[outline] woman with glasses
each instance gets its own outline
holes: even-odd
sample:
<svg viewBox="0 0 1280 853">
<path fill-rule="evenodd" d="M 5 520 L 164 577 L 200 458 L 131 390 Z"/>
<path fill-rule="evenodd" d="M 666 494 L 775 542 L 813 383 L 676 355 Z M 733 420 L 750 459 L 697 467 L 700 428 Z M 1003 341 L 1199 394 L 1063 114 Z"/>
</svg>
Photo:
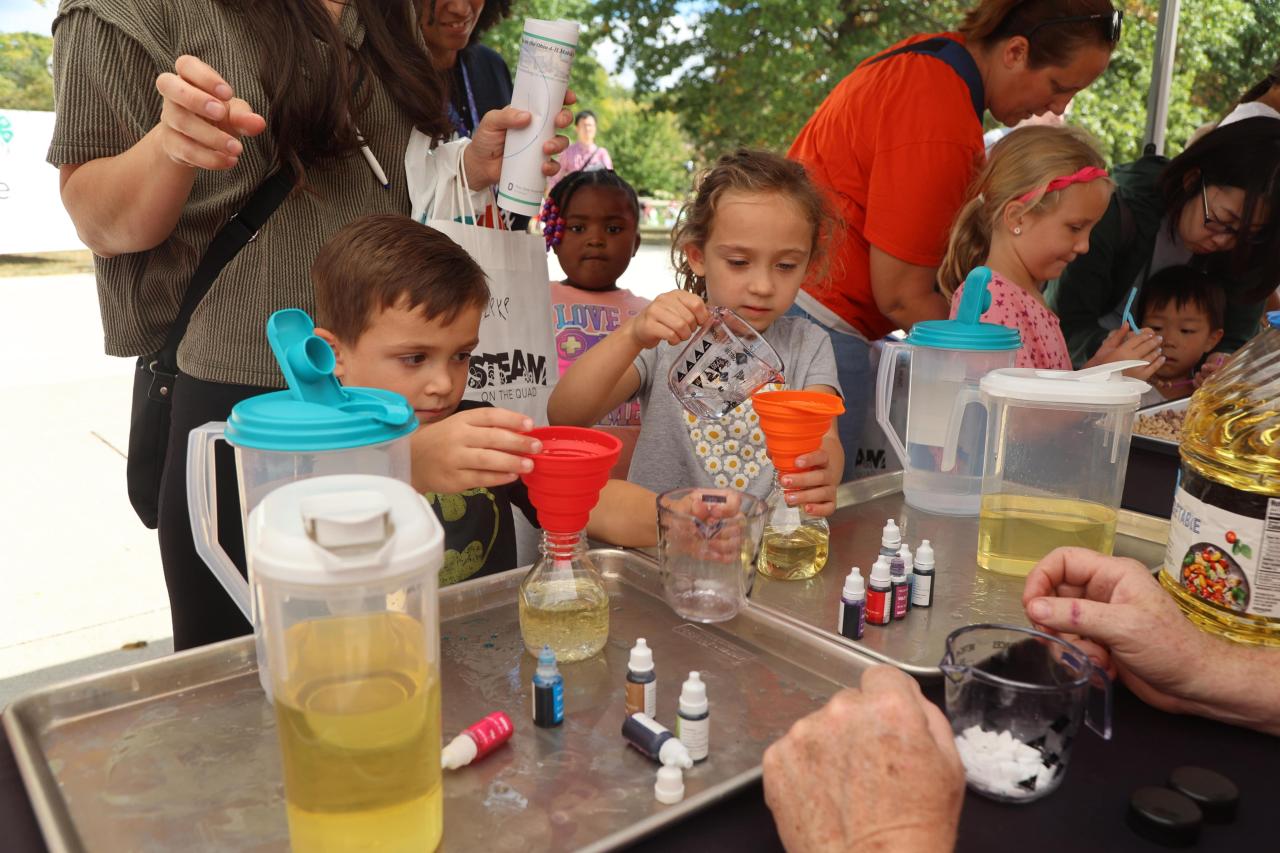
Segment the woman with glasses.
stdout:
<svg viewBox="0 0 1280 853">
<path fill-rule="evenodd" d="M 1224 125 L 1203 136 L 1173 160 L 1153 154 L 1111 171 L 1116 187 L 1107 213 L 1092 231 L 1089 251 L 1072 262 L 1046 293 L 1048 304 L 1058 315 L 1074 362 L 1078 367 L 1093 355 L 1110 330 L 1120 327 L 1123 308 L 1133 287 L 1139 289 L 1150 276 L 1167 267 L 1186 263 L 1208 274 L 1226 290 L 1228 301 L 1223 339 L 1201 369 L 1200 380 L 1256 331 L 1265 300 L 1280 282 L 1280 184 L 1280 120 L 1256 116 Z"/>
<path fill-rule="evenodd" d="M 791 310 L 827 329 L 836 352 L 841 386 L 847 390 L 846 410 L 837 423 L 846 454 L 845 480 L 852 476 L 871 393 L 870 354 L 871 343 L 896 329 L 910 329 L 915 322 L 948 317 L 948 302 L 935 288 L 936 270 L 944 253 L 951 224 L 963 202 L 966 188 L 984 159 L 983 118 L 987 111 L 1008 127 L 1037 114 L 1063 114 L 1074 95 L 1094 81 L 1106 68 L 1120 33 L 1122 17 L 1109 0 L 982 0 L 968 12 L 956 32 L 914 36 L 862 62 L 827 97 L 793 143 L 789 156 L 805 164 L 814 179 L 832 191 L 845 224 L 830 279 L 808 283 Z"/>
</svg>

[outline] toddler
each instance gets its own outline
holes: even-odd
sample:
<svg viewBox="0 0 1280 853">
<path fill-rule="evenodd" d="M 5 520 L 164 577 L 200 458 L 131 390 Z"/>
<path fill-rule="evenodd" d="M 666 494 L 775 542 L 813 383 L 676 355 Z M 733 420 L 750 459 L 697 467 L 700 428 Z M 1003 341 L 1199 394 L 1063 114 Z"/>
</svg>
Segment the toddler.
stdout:
<svg viewBox="0 0 1280 853">
<path fill-rule="evenodd" d="M 333 236 L 320 250 L 310 272 L 316 292 L 317 333 L 331 345 L 336 359 L 335 375 L 345 384 L 386 389 L 401 394 L 416 411 L 420 425 L 411 438 L 413 486 L 424 493 L 445 530 L 445 563 L 440 573 L 441 586 L 516 567 L 512 505 L 518 507 L 536 528 L 538 519 L 519 474 L 532 470 L 534 463 L 523 455 L 540 452 L 540 443 L 524 434 L 534 426 L 528 416 L 464 399 L 471 351 L 477 345 L 481 318 L 490 295 L 483 271 L 467 252 L 440 232 L 400 215 L 376 215 L 359 218 Z M 610 481 L 586 528 L 592 537 L 619 545 L 656 545 L 654 494 L 624 482 Z"/>
<path fill-rule="evenodd" d="M 616 284 L 639 248 L 639 201 L 634 189 L 612 170 L 574 171 L 555 184 L 544 204 L 542 218 L 548 249 L 553 249 L 565 274 L 564 280 L 551 282 L 553 320 L 559 364 L 559 375 L 563 375 L 578 357 L 645 308 L 649 301 Z M 630 400 L 604 416 L 597 427 L 618 437 L 624 445 L 611 476 L 625 478 L 640 427 L 640 404 Z"/>
<path fill-rule="evenodd" d="M 1140 291 L 1135 312 L 1142 325 L 1162 337 L 1163 364 L 1148 380 L 1154 387 L 1143 397 L 1142 405 L 1146 406 L 1188 396 L 1193 392 L 1195 372 L 1206 357 L 1223 338 L 1226 298 L 1224 289 L 1199 271 L 1187 266 L 1179 265 L 1166 268 L 1150 277 Z"/>
<path fill-rule="evenodd" d="M 825 332 L 805 319 L 784 316 L 805 280 L 821 277 L 833 220 L 826 202 L 800 164 L 771 153 L 741 150 L 722 157 L 701 177 L 692 199 L 682 210 L 673 235 L 672 252 L 680 289 L 665 293 L 574 362 L 552 394 L 548 411 L 552 423 L 589 424 L 626 401 L 639 400 L 644 415 L 629 474 L 630 481 L 657 492 L 683 486 L 729 487 L 763 498 L 770 493 L 773 473 L 757 418 L 748 400 L 721 420 L 700 421 L 685 411 L 667 387 L 667 374 L 684 344 L 708 317 L 707 305 L 729 307 L 762 334 L 783 359 L 787 387 L 840 394 L 831 344 Z M 833 422 L 819 450 L 797 460 L 804 471 L 783 478 L 788 503 L 817 516 L 834 512 L 835 489 L 843 466 L 843 455 Z"/>
<path fill-rule="evenodd" d="M 1058 277 L 1072 260 L 1088 251 L 1090 232 L 1109 206 L 1112 185 L 1096 147 L 1083 132 L 1071 127 L 1030 126 L 1013 131 L 994 146 L 952 228 L 948 248 L 939 271 L 939 287 L 952 299 L 952 318 L 958 310 L 964 277 L 978 264 L 991 268 L 991 306 L 981 319 L 1020 330 L 1023 344 L 1015 361 L 1017 367 L 1068 370 L 1073 369 L 1058 318 L 1045 303 L 1043 291 L 1047 282 Z M 1088 365 L 1133 359 L 1149 362 L 1129 375 L 1145 379 L 1162 366 L 1159 337 L 1149 329 L 1130 330 L 1126 324 L 1109 336 Z"/>
</svg>

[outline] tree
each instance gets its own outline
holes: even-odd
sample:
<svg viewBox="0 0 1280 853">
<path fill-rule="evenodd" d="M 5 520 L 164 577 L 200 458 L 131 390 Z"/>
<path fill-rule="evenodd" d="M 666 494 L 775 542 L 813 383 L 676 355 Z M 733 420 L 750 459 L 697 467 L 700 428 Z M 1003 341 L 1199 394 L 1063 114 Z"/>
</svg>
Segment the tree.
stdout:
<svg viewBox="0 0 1280 853">
<path fill-rule="evenodd" d="M 32 33 L 0 33 L 0 108 L 49 111 L 53 109 L 53 82 L 49 70 L 52 42 L 52 38 Z"/>
<path fill-rule="evenodd" d="M 668 197 L 682 196 L 689 188 L 690 177 L 684 165 L 693 152 L 679 128 L 676 114 L 654 108 L 651 103 L 634 99 L 628 91 L 615 86 L 613 94 L 602 100 L 599 115 L 601 142 L 609 149 L 615 170 L 642 195 Z"/>
<path fill-rule="evenodd" d="M 704 159 L 738 144 L 761 145 L 784 151 L 823 98 L 859 61 L 910 34 L 952 29 L 975 0 L 738 0 L 690 3 L 685 0 L 605 0 L 597 5 L 598 19 L 622 49 L 624 62 L 636 73 L 638 94 L 652 96 L 657 107 L 673 111 Z M 1280 0 L 1183 0 L 1167 133 L 1169 153 L 1176 153 L 1196 125 L 1222 116 L 1248 85 L 1260 78 L 1277 58 L 1273 35 L 1280 29 Z M 1156 0 L 1123 0 L 1125 32 L 1107 73 L 1077 98 L 1070 120 L 1097 135 L 1109 159 L 1118 163 L 1138 156 L 1144 129 L 1158 7 Z"/>
</svg>

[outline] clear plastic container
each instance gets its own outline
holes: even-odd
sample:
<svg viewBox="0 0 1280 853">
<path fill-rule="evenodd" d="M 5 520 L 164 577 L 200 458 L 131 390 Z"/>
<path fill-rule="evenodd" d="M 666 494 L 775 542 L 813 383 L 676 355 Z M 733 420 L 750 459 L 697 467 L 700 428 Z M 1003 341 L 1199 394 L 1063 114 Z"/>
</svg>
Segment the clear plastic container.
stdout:
<svg viewBox="0 0 1280 853">
<path fill-rule="evenodd" d="M 1175 494 L 1168 547 L 1160 579 L 1192 621 L 1217 634 L 1237 641 L 1280 646 L 1280 311 L 1268 314 L 1268 326 L 1204 383 L 1191 398 L 1183 428 L 1179 482 Z"/>
<path fill-rule="evenodd" d="M 686 488 L 668 491 L 658 496 L 658 556 L 666 600 L 681 619 L 706 623 L 725 621 L 734 617 L 744 605 L 754 579 L 756 554 L 760 544 L 766 509 L 766 503 L 752 496 L 725 489 Z"/>
<path fill-rule="evenodd" d="M 727 307 L 709 307 L 709 317 L 681 351 L 668 374 L 668 385 L 673 394 L 686 410 L 700 419 L 718 420 L 746 400 L 758 389 L 768 384 L 783 381 L 784 363 L 771 345 L 750 324 Z"/>
<path fill-rule="evenodd" d="M 292 850 L 299 851 L 374 849 L 411 851 L 436 849 L 442 836 L 441 729 L 437 574 L 443 562 L 443 530 L 423 500 L 409 485 L 386 477 L 340 476 L 308 479 L 276 489 L 250 513 L 247 554 L 254 573 L 260 636 L 270 667 Z"/>
<path fill-rule="evenodd" d="M 876 399 L 876 417 L 904 468 L 903 491 L 906 504 L 928 512 L 950 515 L 976 515 L 979 511 L 986 415 L 978 402 L 978 382 L 991 370 L 1012 367 L 1021 343 L 1018 331 L 978 320 L 991 302 L 987 288 L 991 271 L 981 266 L 967 276 L 956 319 L 916 323 L 905 343 L 888 342 L 879 362 Z M 904 357 L 909 359 L 910 376 L 905 437 L 898 434 L 892 423 L 890 406 L 897 364 Z"/>
<path fill-rule="evenodd" d="M 981 398 L 988 415 L 986 458 L 982 483 L 977 562 L 979 566 L 999 573 L 1026 576 L 1040 559 L 1058 546 L 1077 546 L 1111 554 L 1127 465 L 1132 428 L 1141 395 L 1150 387 L 1145 383 L 1118 373 L 1142 362 L 1120 362 L 1082 371 L 1052 371 L 1012 368 L 992 372 L 980 382 Z"/>
<path fill-rule="evenodd" d="M 944 677 L 946 710 L 965 768 L 969 788 L 993 799 L 1012 803 L 1031 802 L 1056 790 L 1064 777 L 1072 746 L 1083 723 L 1104 739 L 1111 737 L 1111 684 L 1105 672 L 1095 667 L 1085 653 L 1069 642 L 1025 627 L 983 624 L 959 628 L 948 636 L 941 668 Z"/>
</svg>

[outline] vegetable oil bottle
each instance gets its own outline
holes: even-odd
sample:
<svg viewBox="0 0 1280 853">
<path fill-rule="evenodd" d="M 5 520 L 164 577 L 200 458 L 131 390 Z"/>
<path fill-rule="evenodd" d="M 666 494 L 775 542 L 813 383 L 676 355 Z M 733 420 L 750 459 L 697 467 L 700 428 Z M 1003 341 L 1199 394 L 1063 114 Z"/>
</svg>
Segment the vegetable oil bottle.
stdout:
<svg viewBox="0 0 1280 853">
<path fill-rule="evenodd" d="M 1207 380 L 1190 400 L 1181 440 L 1181 467 L 1171 522 L 1169 542 L 1160 579 L 1192 621 L 1207 630 L 1240 642 L 1280 646 L 1280 311 L 1268 314 L 1267 327 Z"/>
</svg>

